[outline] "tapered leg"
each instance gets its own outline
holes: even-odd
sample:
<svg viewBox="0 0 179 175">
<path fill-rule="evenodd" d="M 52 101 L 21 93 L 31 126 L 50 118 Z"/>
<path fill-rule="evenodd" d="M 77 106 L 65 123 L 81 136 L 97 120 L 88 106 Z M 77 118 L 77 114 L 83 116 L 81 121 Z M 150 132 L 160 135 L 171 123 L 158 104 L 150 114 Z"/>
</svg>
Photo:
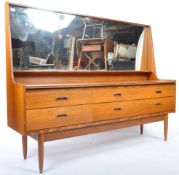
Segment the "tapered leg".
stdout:
<svg viewBox="0 0 179 175">
<path fill-rule="evenodd" d="M 168 131 L 168 113 L 164 118 L 164 140 L 167 141 Z"/>
<path fill-rule="evenodd" d="M 22 138 L 22 143 L 23 151 L 23 155 L 24 159 L 27 159 L 27 135 L 23 135 Z"/>
<path fill-rule="evenodd" d="M 38 137 L 38 155 L 39 165 L 39 169 L 40 173 L 43 173 L 43 169 L 44 155 L 44 135 L 43 134 L 39 134 Z"/>
<path fill-rule="evenodd" d="M 142 136 L 143 133 L 143 125 L 144 124 L 140 125 L 140 130 Z"/>
</svg>

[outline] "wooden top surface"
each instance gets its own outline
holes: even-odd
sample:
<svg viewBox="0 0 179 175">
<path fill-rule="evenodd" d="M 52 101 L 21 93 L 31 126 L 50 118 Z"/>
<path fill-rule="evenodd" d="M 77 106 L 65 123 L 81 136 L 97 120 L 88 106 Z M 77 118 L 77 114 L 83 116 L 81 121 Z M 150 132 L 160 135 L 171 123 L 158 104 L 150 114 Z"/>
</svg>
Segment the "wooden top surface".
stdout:
<svg viewBox="0 0 179 175">
<path fill-rule="evenodd" d="M 163 84 L 176 83 L 176 81 L 174 80 L 146 80 L 142 81 L 128 81 L 114 82 L 110 83 L 108 82 L 92 83 L 83 83 L 67 84 L 42 84 L 44 85 L 40 84 L 31 84 L 25 85 L 26 89 L 44 89 L 61 88 L 67 88 L 84 87 L 105 87 L 112 86 L 129 85 L 142 85 Z"/>
</svg>

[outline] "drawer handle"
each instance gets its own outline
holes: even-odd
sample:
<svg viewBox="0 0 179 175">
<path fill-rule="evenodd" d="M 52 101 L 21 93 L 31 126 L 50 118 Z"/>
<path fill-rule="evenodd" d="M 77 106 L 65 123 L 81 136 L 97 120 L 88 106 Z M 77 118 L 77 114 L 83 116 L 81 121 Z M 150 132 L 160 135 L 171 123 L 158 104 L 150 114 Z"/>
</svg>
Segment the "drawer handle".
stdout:
<svg viewBox="0 0 179 175">
<path fill-rule="evenodd" d="M 122 94 L 121 93 L 118 93 L 114 94 L 114 96 L 122 96 Z"/>
<path fill-rule="evenodd" d="M 163 105 L 161 103 L 157 103 L 154 105 L 158 106 Z"/>
<path fill-rule="evenodd" d="M 112 110 L 117 111 L 119 111 L 123 109 L 121 108 L 115 108 Z"/>
<path fill-rule="evenodd" d="M 57 120 L 59 118 L 63 118 L 67 117 L 67 114 L 60 114 L 56 115 Z"/>
<path fill-rule="evenodd" d="M 56 101 L 64 100 L 67 100 L 69 98 L 65 96 L 63 97 L 58 97 L 57 96 Z"/>
<path fill-rule="evenodd" d="M 161 90 L 157 90 L 156 93 L 159 94 L 163 92 Z"/>
</svg>

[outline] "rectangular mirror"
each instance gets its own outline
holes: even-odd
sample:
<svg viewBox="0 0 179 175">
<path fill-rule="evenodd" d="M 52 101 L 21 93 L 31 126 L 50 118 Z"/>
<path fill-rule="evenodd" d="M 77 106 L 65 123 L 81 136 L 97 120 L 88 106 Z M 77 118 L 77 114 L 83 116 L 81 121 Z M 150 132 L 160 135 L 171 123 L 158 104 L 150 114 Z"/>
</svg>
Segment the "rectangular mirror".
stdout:
<svg viewBox="0 0 179 175">
<path fill-rule="evenodd" d="M 93 71 L 100 70 L 140 70 L 143 51 L 145 26 L 99 18 L 61 13 L 22 7 L 11 5 L 10 8 L 10 15 L 11 37 L 12 44 L 13 66 L 14 70 L 67 70 L 89 70 Z"/>
</svg>

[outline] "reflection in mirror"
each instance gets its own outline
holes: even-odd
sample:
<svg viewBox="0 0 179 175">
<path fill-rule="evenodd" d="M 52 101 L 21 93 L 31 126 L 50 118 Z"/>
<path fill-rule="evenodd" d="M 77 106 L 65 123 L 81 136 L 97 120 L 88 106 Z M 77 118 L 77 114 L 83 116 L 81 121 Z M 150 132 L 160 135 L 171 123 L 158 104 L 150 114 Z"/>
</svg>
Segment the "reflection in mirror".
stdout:
<svg viewBox="0 0 179 175">
<path fill-rule="evenodd" d="M 11 5 L 10 10 L 11 34 L 12 46 L 13 62 L 14 70 L 44 69 L 43 70 L 49 69 L 68 70 L 140 70 L 141 59 L 142 55 L 144 35 L 143 32 L 145 27 L 115 21 L 67 14 L 27 8 L 19 7 Z"/>
</svg>

